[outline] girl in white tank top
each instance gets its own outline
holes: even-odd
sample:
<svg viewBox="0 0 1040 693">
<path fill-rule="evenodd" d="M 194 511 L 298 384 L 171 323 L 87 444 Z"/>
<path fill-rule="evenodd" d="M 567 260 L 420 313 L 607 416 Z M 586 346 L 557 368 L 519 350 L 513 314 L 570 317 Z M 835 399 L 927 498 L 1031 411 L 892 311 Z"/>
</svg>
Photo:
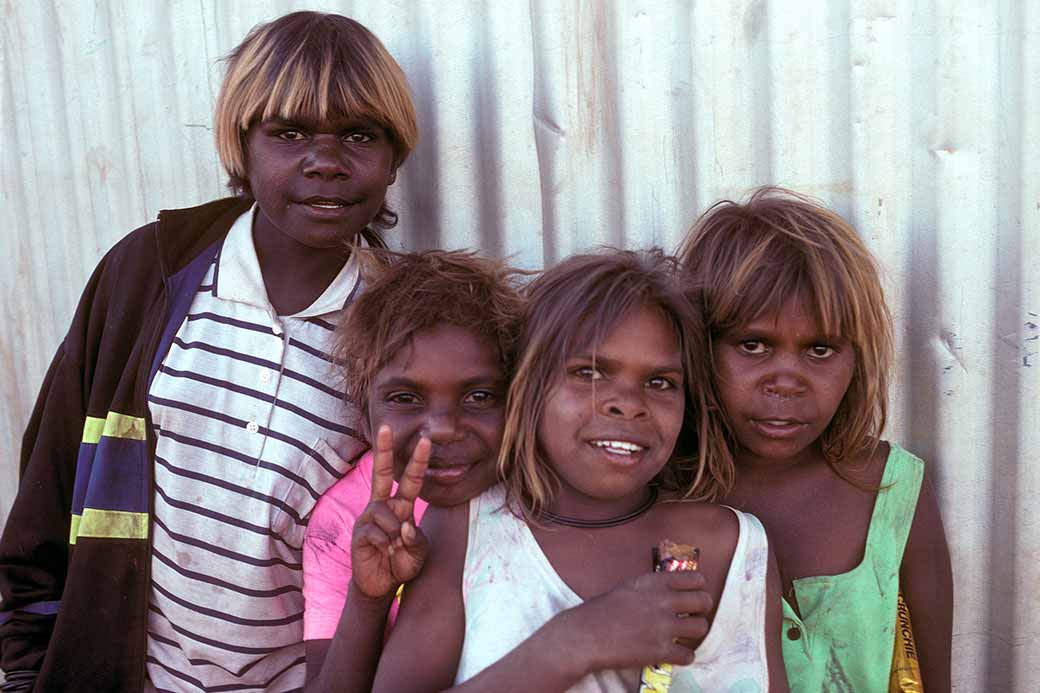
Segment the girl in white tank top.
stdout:
<svg viewBox="0 0 1040 693">
<path fill-rule="evenodd" d="M 574 257 L 545 272 L 530 285 L 520 359 L 511 389 L 499 468 L 501 483 L 462 507 L 429 510 L 421 525 L 433 545 L 420 577 L 407 587 L 399 619 L 382 656 L 375 691 L 476 690 L 515 691 L 787 691 L 781 656 L 779 580 L 763 529 L 755 517 L 705 502 L 728 489 L 733 472 L 705 454 L 708 439 L 722 435 L 706 414 L 715 403 L 708 389 L 706 339 L 696 312 L 679 289 L 672 260 L 659 252 L 617 252 Z M 700 549 L 696 571 L 652 573 L 651 548 L 665 538 Z M 663 688 L 658 673 L 642 672 L 651 665 L 671 665 Z"/>
</svg>

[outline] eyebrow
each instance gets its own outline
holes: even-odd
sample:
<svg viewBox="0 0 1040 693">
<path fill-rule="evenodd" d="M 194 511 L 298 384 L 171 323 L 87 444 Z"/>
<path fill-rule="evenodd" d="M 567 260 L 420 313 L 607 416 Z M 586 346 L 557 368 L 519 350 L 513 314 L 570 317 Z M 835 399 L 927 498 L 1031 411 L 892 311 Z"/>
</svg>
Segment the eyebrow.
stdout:
<svg viewBox="0 0 1040 693">
<path fill-rule="evenodd" d="M 599 354 L 594 354 L 590 352 L 581 352 L 571 357 L 567 360 L 580 360 L 587 361 L 615 368 L 619 365 L 619 361 Z M 654 366 L 650 369 L 655 373 L 669 373 L 682 374 L 684 371 L 682 364 L 678 362 L 671 362 L 663 365 Z"/>
<path fill-rule="evenodd" d="M 485 374 L 481 374 L 459 381 L 458 385 L 463 388 L 469 388 L 479 386 L 492 386 L 499 387 L 504 385 L 506 380 L 502 375 L 489 373 Z M 413 379 L 401 376 L 397 376 L 388 379 L 376 385 L 376 389 L 386 389 L 398 387 L 408 387 L 415 388 L 421 384 Z"/>
</svg>

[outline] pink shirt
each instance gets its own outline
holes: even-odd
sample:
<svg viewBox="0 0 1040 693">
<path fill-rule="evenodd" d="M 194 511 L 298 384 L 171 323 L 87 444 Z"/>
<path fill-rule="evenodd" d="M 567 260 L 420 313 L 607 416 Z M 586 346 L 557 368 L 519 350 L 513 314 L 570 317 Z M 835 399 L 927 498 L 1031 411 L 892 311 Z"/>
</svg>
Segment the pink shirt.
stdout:
<svg viewBox="0 0 1040 693">
<path fill-rule="evenodd" d="M 356 466 L 322 495 L 312 513 L 305 536 L 303 550 L 304 640 L 330 639 L 334 636 L 345 602 L 352 572 L 351 559 L 351 537 L 356 520 L 363 512 L 371 498 L 373 455 L 371 451 L 361 457 Z M 420 521 L 427 506 L 426 502 L 417 498 L 413 507 L 416 524 Z M 392 624 L 398 608 L 396 599 L 389 613 L 388 624 Z M 397 486 L 394 482 L 392 492 L 396 493 Z"/>
</svg>

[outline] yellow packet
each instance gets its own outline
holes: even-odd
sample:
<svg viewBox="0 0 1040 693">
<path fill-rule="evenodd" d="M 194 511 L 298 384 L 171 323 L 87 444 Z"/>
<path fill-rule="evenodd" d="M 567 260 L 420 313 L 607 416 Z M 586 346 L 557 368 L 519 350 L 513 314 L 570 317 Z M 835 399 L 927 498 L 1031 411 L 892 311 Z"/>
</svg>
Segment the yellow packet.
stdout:
<svg viewBox="0 0 1040 693">
<path fill-rule="evenodd" d="M 889 687 L 889 693 L 923 693 L 923 686 L 919 663 L 909 610 L 902 594 L 898 593 L 897 614 L 893 656 Z"/>
<path fill-rule="evenodd" d="M 681 544 L 677 544 L 665 538 L 652 551 L 653 564 L 655 572 L 671 572 L 697 569 L 699 562 L 699 548 Z M 669 691 L 672 679 L 672 665 L 665 663 L 657 665 L 646 665 L 642 672 L 640 683 L 639 693 L 665 693 Z"/>
</svg>

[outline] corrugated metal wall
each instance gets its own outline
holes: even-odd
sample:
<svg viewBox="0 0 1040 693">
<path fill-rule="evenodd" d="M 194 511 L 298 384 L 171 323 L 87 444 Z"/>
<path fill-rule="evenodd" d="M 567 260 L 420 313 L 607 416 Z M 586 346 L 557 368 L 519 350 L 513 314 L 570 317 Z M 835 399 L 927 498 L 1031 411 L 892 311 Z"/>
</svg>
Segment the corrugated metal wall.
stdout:
<svg viewBox="0 0 1040 693">
<path fill-rule="evenodd" d="M 1040 691 L 1040 470 L 1040 124 L 1040 7 L 1036 0 L 757 0 L 472 2 L 323 2 L 316 7 L 354 15 L 380 35 L 410 76 L 420 109 L 423 139 L 392 192 L 403 218 L 395 237 L 406 247 L 480 247 L 533 268 L 594 244 L 675 246 L 697 213 L 718 198 L 774 181 L 820 196 L 853 221 L 883 260 L 899 330 L 899 358 L 890 435 L 933 463 L 956 571 L 955 688 L 959 691 Z M 212 145 L 211 110 L 221 73 L 218 61 L 255 23 L 305 5 L 277 0 L 122 3 L 39 0 L 2 5 L 2 231 L 0 235 L 0 366 L 3 370 L 0 442 L 8 453 L 0 468 L 0 521 L 13 498 L 20 435 L 51 354 L 62 337 L 82 286 L 98 258 L 114 241 L 164 208 L 198 203 L 222 194 L 222 176 Z"/>
</svg>

